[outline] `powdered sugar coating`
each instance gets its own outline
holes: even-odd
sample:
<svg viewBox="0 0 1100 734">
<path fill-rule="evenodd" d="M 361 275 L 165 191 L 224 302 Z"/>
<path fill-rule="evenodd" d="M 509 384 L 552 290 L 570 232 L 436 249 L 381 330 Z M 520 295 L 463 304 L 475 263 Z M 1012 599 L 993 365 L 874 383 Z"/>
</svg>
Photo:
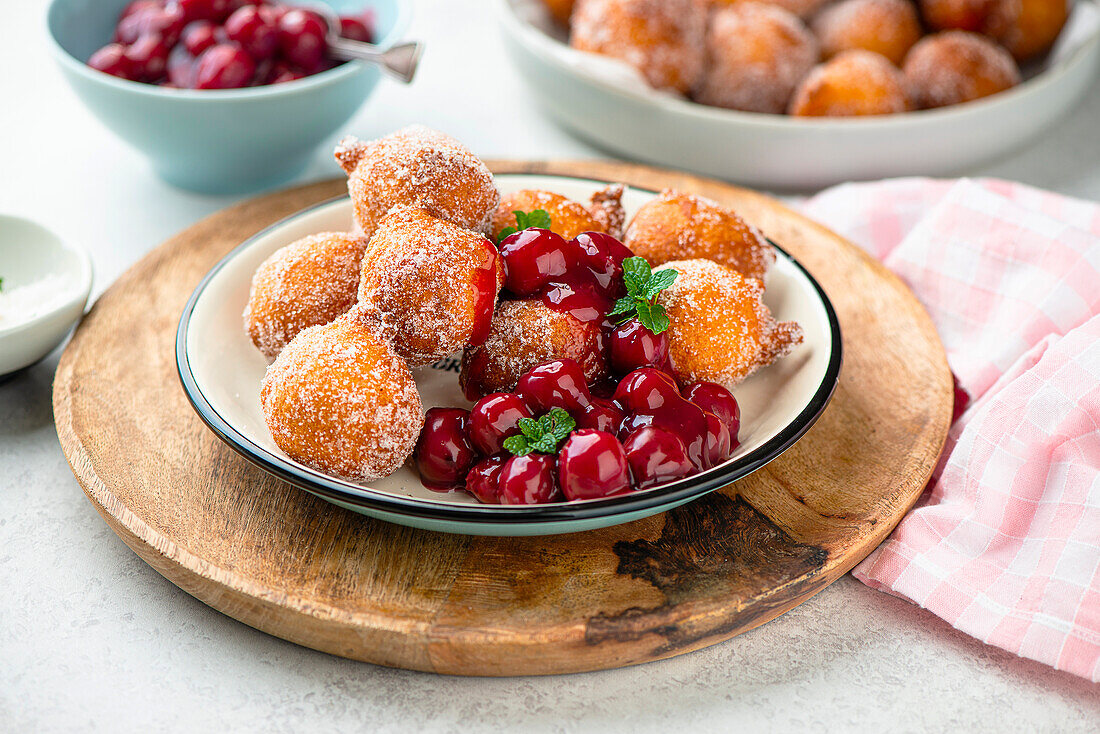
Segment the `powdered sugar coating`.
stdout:
<svg viewBox="0 0 1100 734">
<path fill-rule="evenodd" d="M 261 403 L 267 425 L 276 444 L 292 459 L 323 472 L 354 481 L 370 481 L 396 472 L 410 455 L 424 421 L 421 400 L 408 366 L 392 350 L 377 317 L 356 308 L 331 323 L 308 328 L 297 335 L 270 366 L 261 386 Z"/>
<path fill-rule="evenodd" d="M 524 189 L 503 196 L 494 214 L 491 227 L 493 240 L 496 241 L 504 228 L 517 226 L 514 211 L 530 212 L 541 209 L 547 212 L 551 220 L 551 230 L 568 240 L 585 231 L 604 231 L 602 226 L 584 206 L 559 194 L 543 190 Z"/>
<path fill-rule="evenodd" d="M 399 208 L 382 220 L 371 239 L 363 261 L 359 292 L 359 303 L 379 312 L 394 331 L 394 349 L 413 366 L 428 364 L 462 349 L 476 333 L 485 333 L 487 322 L 492 316 L 492 305 L 503 282 L 503 265 L 495 247 L 483 236 L 433 216 L 424 209 Z M 488 283 L 481 283 L 484 271 L 492 271 Z M 488 286 L 489 293 L 481 292 L 482 285 Z"/>
<path fill-rule="evenodd" d="M 361 263 L 367 243 L 365 239 L 346 233 L 320 233 L 297 241 L 276 251 L 259 266 L 252 279 L 249 298 L 243 313 L 245 329 L 256 346 L 270 361 L 300 332 L 308 327 L 327 323 L 349 310 L 356 303 Z"/>
<path fill-rule="evenodd" d="M 513 390 L 519 378 L 535 366 L 554 359 L 568 358 L 580 363 L 589 384 L 607 375 L 599 321 L 583 322 L 567 313 L 552 310 L 537 300 L 500 301 L 497 307 L 489 337 L 483 346 L 465 349 L 461 363 L 460 384 L 465 392 L 472 382 L 480 394 Z"/>
<path fill-rule="evenodd" d="M 762 0 L 770 4 L 779 7 L 804 19 L 808 18 L 821 7 L 831 0 Z M 747 2 L 751 2 L 756 0 L 712 0 L 714 7 L 720 7 L 724 5 L 737 5 Z"/>
<path fill-rule="evenodd" d="M 624 244 L 637 255 L 643 257 L 654 266 L 673 260 L 707 258 L 729 266 L 749 277 L 763 279 L 775 259 L 775 252 L 759 231 L 731 210 L 703 197 L 668 189 L 639 208 L 626 230 Z"/>
<path fill-rule="evenodd" d="M 741 110 L 772 113 L 784 113 L 794 88 L 818 61 L 819 53 L 817 40 L 797 16 L 777 6 L 760 2 L 741 2 L 731 6 L 719 8 L 712 13 L 706 39 L 707 67 L 694 99 L 701 103 Z"/>
<path fill-rule="evenodd" d="M 709 260 L 695 259 L 669 262 L 655 270 L 675 269 L 679 274 L 672 286 L 660 294 L 657 301 L 667 309 L 670 325 L 668 332 L 670 359 L 678 380 L 683 384 L 701 381 L 715 382 L 730 389 L 760 368 L 787 354 L 803 340 L 803 331 L 796 322 L 776 322 L 762 301 L 764 286 L 758 279 L 744 277 L 733 269 Z"/>
<path fill-rule="evenodd" d="M 909 53 L 904 66 L 904 72 L 916 104 L 924 109 L 956 104 L 976 99 L 1005 90 L 1019 83 L 1020 72 L 1012 56 L 1004 49 L 983 36 L 963 31 L 948 31 L 931 35 L 918 42 Z"/>
<path fill-rule="evenodd" d="M 490 220 L 499 200 L 499 193 L 488 168 L 462 144 L 449 136 L 421 125 L 413 125 L 366 144 L 353 137 L 345 138 L 336 148 L 335 157 L 349 177 L 348 187 L 356 218 L 364 233 L 369 237 L 382 219 L 396 206 L 413 206 L 425 209 L 438 217 L 468 229 L 487 233 Z"/>
<path fill-rule="evenodd" d="M 590 210 L 593 218 L 600 224 L 601 230 L 618 239 L 622 240 L 625 221 L 625 210 L 622 204 L 622 197 L 625 192 L 625 186 L 619 183 L 610 184 L 594 193 L 590 198 Z"/>
<path fill-rule="evenodd" d="M 915 6 L 908 0 L 841 0 L 841 2 L 828 6 L 812 20 L 812 29 L 821 42 L 822 53 L 827 59 L 847 49 L 862 49 L 879 53 L 898 66 L 904 61 L 907 52 L 922 37 L 922 30 Z"/>
<path fill-rule="evenodd" d="M 815 67 L 800 84 L 793 95 L 789 108 L 789 114 L 803 116 L 865 116 L 905 112 L 912 108 L 907 82 L 900 70 L 881 54 L 859 49 L 842 51 L 829 61 Z"/>
<path fill-rule="evenodd" d="M 654 88 L 670 90 L 685 94 L 695 86 L 703 72 L 706 5 L 705 0 L 578 0 L 572 14 L 570 42 L 574 48 L 617 58 L 636 68 Z"/>
</svg>

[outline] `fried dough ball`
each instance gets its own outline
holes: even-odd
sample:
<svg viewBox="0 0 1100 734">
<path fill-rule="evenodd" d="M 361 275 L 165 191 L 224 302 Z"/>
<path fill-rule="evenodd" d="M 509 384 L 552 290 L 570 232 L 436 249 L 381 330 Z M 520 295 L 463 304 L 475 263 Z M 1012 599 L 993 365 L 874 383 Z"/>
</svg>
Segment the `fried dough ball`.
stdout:
<svg viewBox="0 0 1100 734">
<path fill-rule="evenodd" d="M 348 190 L 354 206 L 355 219 L 368 239 L 384 216 L 397 205 L 424 208 L 435 216 L 468 229 L 487 232 L 490 220 L 499 200 L 499 194 L 489 169 L 461 143 L 447 135 L 420 125 L 413 125 L 366 144 L 353 137 L 345 138 L 336 148 L 335 157 L 348 176 Z"/>
<path fill-rule="evenodd" d="M 504 280 L 503 262 L 495 246 L 483 236 L 435 217 L 423 209 L 402 208 L 394 211 L 382 220 L 370 241 L 363 263 L 358 295 L 360 304 L 381 314 L 394 331 L 394 348 L 412 367 L 429 364 L 457 351 L 467 345 L 481 343 L 489 332 L 495 301 Z"/>
<path fill-rule="evenodd" d="M 1051 48 L 1067 21 L 1070 9 L 1068 0 L 1017 0 L 1013 5 L 1019 8 L 1019 12 L 1013 16 L 991 35 L 998 41 L 1012 54 L 1016 60 L 1022 62 L 1038 56 Z"/>
<path fill-rule="evenodd" d="M 626 187 L 622 184 L 611 184 L 592 194 L 589 209 L 593 218 L 600 224 L 600 230 L 605 232 L 618 239 L 622 239 L 625 222 L 625 210 L 621 201 Z"/>
<path fill-rule="evenodd" d="M 804 19 L 809 18 L 822 6 L 830 0 L 712 0 L 712 4 L 717 8 L 724 6 L 737 5 L 747 2 L 761 1 L 779 7 Z"/>
<path fill-rule="evenodd" d="M 963 31 L 948 31 L 927 36 L 915 45 L 906 59 L 904 72 L 916 105 L 923 108 L 931 108 L 957 104 L 987 96 L 1007 89 L 1019 83 L 1021 74 L 1015 62 L 1007 51 L 983 36 Z"/>
<path fill-rule="evenodd" d="M 707 63 L 702 81 L 695 94 L 695 99 L 704 104 L 755 112 L 784 113 L 794 88 L 819 59 L 818 42 L 798 17 L 778 6 L 757 2 L 742 2 L 715 10 L 711 17 L 706 39 Z"/>
<path fill-rule="evenodd" d="M 702 74 L 704 61 L 704 41 L 707 9 L 704 0 L 578 0 L 572 16 L 570 43 L 574 48 L 617 58 L 636 68 L 654 88 L 671 90 L 685 95 L 693 88 Z"/>
<path fill-rule="evenodd" d="M 1005 25 L 1015 11 L 1010 6 L 1019 4 L 1020 0 L 917 0 L 921 14 L 926 24 L 934 30 L 964 30 L 983 33 L 995 32 Z"/>
<path fill-rule="evenodd" d="M 275 443 L 291 458 L 316 470 L 354 481 L 366 481 L 387 476 L 400 468 L 413 449 L 424 420 L 421 400 L 407 364 L 392 349 L 377 318 L 357 307 L 330 323 L 305 329 L 288 344 L 268 370 L 261 386 L 261 403 L 265 419 Z"/>
<path fill-rule="evenodd" d="M 567 358 L 575 360 L 582 368 L 589 384 L 607 375 L 600 322 L 583 322 L 569 314 L 552 310 L 537 300 L 517 300 L 498 303 L 489 337 L 482 346 L 467 348 L 463 354 L 459 381 L 464 393 L 472 400 L 493 392 L 512 391 L 523 374 L 538 365 L 554 359 Z"/>
<path fill-rule="evenodd" d="M 813 19 L 812 28 L 819 39 L 824 57 L 829 58 L 847 49 L 860 49 L 880 53 L 896 65 L 900 65 L 911 47 L 922 37 L 922 31 L 915 7 L 909 0 L 844 0 L 826 8 Z"/>
<path fill-rule="evenodd" d="M 559 23 L 564 26 L 568 26 L 573 8 L 574 4 L 574 0 L 542 0 L 553 18 Z"/>
<path fill-rule="evenodd" d="M 815 67 L 796 89 L 789 108 L 789 113 L 798 116 L 853 116 L 876 115 L 904 112 L 912 108 L 905 78 L 897 67 L 880 54 L 859 49 L 840 52 L 829 61 Z"/>
<path fill-rule="evenodd" d="M 653 267 L 672 260 L 706 258 L 727 265 L 748 277 L 763 279 L 768 269 L 775 260 L 775 252 L 759 231 L 732 211 L 705 198 L 672 190 L 666 190 L 638 210 L 627 228 L 624 243 L 635 255 L 644 257 Z"/>
<path fill-rule="evenodd" d="M 260 265 L 252 279 L 249 298 L 243 313 L 245 328 L 256 347 L 271 361 L 301 331 L 308 327 L 327 323 L 349 310 L 356 303 L 361 261 L 367 244 L 365 239 L 348 234 L 331 232 L 309 236 L 277 250 Z"/>
<path fill-rule="evenodd" d="M 731 388 L 758 369 L 768 365 L 788 353 L 804 339 L 801 327 L 796 322 L 776 322 L 762 300 L 764 286 L 759 280 L 744 277 L 734 270 L 709 260 L 696 259 L 670 262 L 656 269 L 673 268 L 680 274 L 670 287 L 659 295 L 658 300 L 667 310 L 671 326 L 667 330 L 671 364 L 681 385 L 705 380 Z"/>
<path fill-rule="evenodd" d="M 516 226 L 515 210 L 527 213 L 540 209 L 546 211 L 551 221 L 550 229 L 568 240 L 585 231 L 605 231 L 601 225 L 584 206 L 559 194 L 548 191 L 527 189 L 503 195 L 492 220 L 492 238 L 496 242 L 504 228 Z"/>
</svg>

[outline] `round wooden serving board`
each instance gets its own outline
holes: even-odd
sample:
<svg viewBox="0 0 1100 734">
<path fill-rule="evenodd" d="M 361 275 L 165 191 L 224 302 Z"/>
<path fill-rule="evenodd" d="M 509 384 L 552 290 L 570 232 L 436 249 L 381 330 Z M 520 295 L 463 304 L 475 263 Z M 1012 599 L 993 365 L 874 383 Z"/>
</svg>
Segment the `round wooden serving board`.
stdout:
<svg viewBox="0 0 1100 734">
<path fill-rule="evenodd" d="M 903 283 L 853 245 L 765 196 L 710 180 L 633 165 L 590 162 L 497 162 L 495 172 L 553 174 L 619 181 L 650 189 L 673 187 L 703 194 L 733 207 L 800 260 L 820 282 L 838 311 L 844 339 L 844 364 L 833 402 L 803 440 L 766 467 L 731 486 L 663 515 L 598 531 L 532 538 L 473 537 L 433 533 L 381 522 L 346 511 L 269 476 L 236 455 L 202 424 L 187 402 L 175 370 L 174 339 L 180 311 L 203 275 L 236 244 L 284 216 L 345 192 L 343 181 L 325 182 L 263 196 L 216 214 L 173 238 L 136 264 L 103 295 L 76 332 L 58 367 L 53 398 L 57 429 L 64 452 L 84 491 L 117 534 L 157 571 L 195 597 L 246 624 L 308 647 L 374 663 L 452 674 L 499 675 L 562 673 L 616 667 L 677 655 L 728 639 L 796 606 L 850 569 L 882 541 L 920 494 L 936 463 L 948 430 L 952 399 L 951 379 L 942 347 L 928 315 Z"/>
</svg>

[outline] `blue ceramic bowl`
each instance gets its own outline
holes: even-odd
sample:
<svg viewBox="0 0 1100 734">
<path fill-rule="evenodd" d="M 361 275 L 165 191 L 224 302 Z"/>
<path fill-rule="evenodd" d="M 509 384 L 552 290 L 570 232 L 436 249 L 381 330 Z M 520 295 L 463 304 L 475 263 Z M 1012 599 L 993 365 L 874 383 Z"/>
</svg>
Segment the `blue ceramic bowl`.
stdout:
<svg viewBox="0 0 1100 734">
<path fill-rule="evenodd" d="M 123 80 L 91 69 L 85 63 L 92 53 L 110 40 L 118 15 L 129 0 L 53 0 L 48 8 L 47 23 L 55 55 L 68 82 L 87 105 L 111 130 L 150 158 L 158 175 L 174 185 L 205 193 L 239 193 L 272 187 L 294 178 L 305 168 L 318 145 L 342 126 L 359 109 L 377 83 L 381 72 L 378 67 L 355 61 L 295 82 L 236 90 L 176 90 Z M 407 28 L 409 13 L 407 0 L 324 0 L 337 11 L 371 8 L 375 12 L 378 44 L 388 45 L 398 40 Z"/>
</svg>

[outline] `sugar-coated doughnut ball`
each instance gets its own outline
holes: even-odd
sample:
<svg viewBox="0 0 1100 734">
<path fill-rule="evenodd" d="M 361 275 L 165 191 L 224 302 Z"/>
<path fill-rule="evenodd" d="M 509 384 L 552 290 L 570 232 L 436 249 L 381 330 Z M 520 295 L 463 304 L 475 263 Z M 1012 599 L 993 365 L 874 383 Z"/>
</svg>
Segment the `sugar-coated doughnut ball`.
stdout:
<svg viewBox="0 0 1100 734">
<path fill-rule="evenodd" d="M 901 65 L 909 49 L 922 37 L 922 30 L 915 6 L 908 0 L 841 0 L 841 2 L 827 7 L 813 19 L 812 28 L 820 41 L 823 55 L 828 59 L 844 50 L 859 49 L 880 53 L 896 65 Z"/>
<path fill-rule="evenodd" d="M 618 183 L 608 185 L 592 194 L 590 201 L 589 211 L 600 226 L 600 230 L 605 232 L 620 240 L 623 236 L 625 221 L 625 210 L 622 203 L 622 197 L 625 191 L 625 185 Z"/>
<path fill-rule="evenodd" d="M 704 59 L 704 41 L 707 9 L 704 0 L 577 0 L 572 19 L 570 42 L 574 48 L 617 58 L 636 68 L 654 88 L 670 90 L 686 94 L 696 85 L 703 71 Z"/>
<path fill-rule="evenodd" d="M 806 19 L 813 15 L 818 9 L 829 2 L 829 0 L 760 0 L 774 5 L 794 14 L 801 18 Z M 712 0 L 714 7 L 720 7 L 724 5 L 735 5 L 747 2 L 754 2 L 758 0 Z"/>
<path fill-rule="evenodd" d="M 627 228 L 624 243 L 635 255 L 644 257 L 653 267 L 672 260 L 704 258 L 728 265 L 748 277 L 763 279 L 768 269 L 775 260 L 775 252 L 759 231 L 731 210 L 705 198 L 672 190 L 666 190 L 639 208 Z"/>
<path fill-rule="evenodd" d="M 367 243 L 365 239 L 350 234 L 329 232 L 310 236 L 278 249 L 260 265 L 253 277 L 248 301 L 243 314 L 245 329 L 256 346 L 270 361 L 300 332 L 308 327 L 327 323 L 349 310 L 356 303 L 361 263 Z"/>
<path fill-rule="evenodd" d="M 472 344 L 480 344 L 488 335 L 496 299 L 504 278 L 502 259 L 496 248 L 486 237 L 436 217 L 422 209 L 403 208 L 395 210 L 382 220 L 371 239 L 363 261 L 359 292 L 359 304 L 380 313 L 394 331 L 395 351 L 413 366 L 428 364 Z"/>
<path fill-rule="evenodd" d="M 789 113 L 798 116 L 851 116 L 878 115 L 905 112 L 912 108 L 905 78 L 897 67 L 881 54 L 858 49 L 841 52 L 830 60 L 814 68 L 796 90 L 790 104 Z"/>
<path fill-rule="evenodd" d="M 917 0 L 921 14 L 926 24 L 934 30 L 963 30 L 985 33 L 995 32 L 1006 24 L 1010 17 L 1018 11 L 1011 6 L 1018 6 L 1021 0 Z"/>
<path fill-rule="evenodd" d="M 776 5 L 754 2 L 741 2 L 727 7 L 720 7 L 712 13 L 706 39 L 707 66 L 694 99 L 704 104 L 755 112 L 784 113 L 794 88 L 818 61 L 819 51 L 817 40 L 798 17 Z"/>
<path fill-rule="evenodd" d="M 561 195 L 550 191 L 525 189 L 509 194 L 503 195 L 492 220 L 492 238 L 496 242 L 505 228 L 516 226 L 515 210 L 530 213 L 536 210 L 546 211 L 551 221 L 550 229 L 566 239 L 571 239 L 584 231 L 605 231 L 603 227 L 584 206 Z"/>
<path fill-rule="evenodd" d="M 1012 56 L 1005 50 L 984 36 L 963 31 L 947 31 L 925 37 L 911 49 L 904 65 L 904 72 L 916 105 L 923 108 L 932 108 L 956 104 L 984 97 L 1007 89 L 1019 83 L 1020 72 Z"/>
<path fill-rule="evenodd" d="M 567 26 L 569 23 L 574 4 L 574 0 L 542 0 L 553 18 L 560 24 Z"/>
<path fill-rule="evenodd" d="M 447 135 L 420 125 L 413 125 L 367 144 L 352 137 L 345 138 L 336 149 L 335 157 L 348 176 L 348 187 L 357 222 L 365 236 L 370 237 L 381 220 L 396 206 L 420 207 L 440 218 L 464 228 L 487 232 L 491 218 L 499 200 L 499 194 L 489 169 L 462 144 Z"/>
<path fill-rule="evenodd" d="M 494 392 L 506 392 L 514 389 L 519 378 L 535 366 L 554 359 L 570 358 L 582 367 L 589 384 L 607 375 L 600 322 L 583 322 L 569 314 L 550 309 L 539 300 L 517 300 L 498 303 L 489 336 L 483 345 L 466 349 L 463 355 L 459 380 L 465 394 L 472 399 Z"/>
<path fill-rule="evenodd" d="M 424 420 L 421 401 L 412 376 L 405 362 L 394 353 L 379 321 L 357 307 L 328 324 L 310 327 L 295 336 L 270 367 L 261 385 L 261 406 L 274 442 L 292 459 L 325 473 L 355 481 L 368 481 L 386 476 L 399 469 L 411 453 Z"/>
<path fill-rule="evenodd" d="M 1067 21 L 1070 8 L 1067 0 L 1016 0 L 1014 4 L 1019 10 L 991 34 L 999 42 L 1019 61 L 1023 62 L 1039 55 L 1050 49 Z"/>
<path fill-rule="evenodd" d="M 802 328 L 796 322 L 776 322 L 762 300 L 764 286 L 759 280 L 745 277 L 733 269 L 708 260 L 697 259 L 670 262 L 656 269 L 674 268 L 679 274 L 673 284 L 658 297 L 658 302 L 666 308 L 670 322 L 668 333 L 670 362 L 681 385 L 705 380 L 731 388 L 758 369 L 789 353 L 803 338 Z"/>
</svg>

